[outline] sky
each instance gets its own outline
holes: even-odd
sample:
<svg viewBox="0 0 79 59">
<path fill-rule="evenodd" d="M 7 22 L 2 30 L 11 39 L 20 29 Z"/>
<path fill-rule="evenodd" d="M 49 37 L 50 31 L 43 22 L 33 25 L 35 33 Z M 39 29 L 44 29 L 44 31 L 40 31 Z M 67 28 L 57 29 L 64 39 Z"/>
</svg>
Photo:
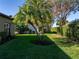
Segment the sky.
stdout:
<svg viewBox="0 0 79 59">
<path fill-rule="evenodd" d="M 10 15 L 14 16 L 18 11 L 19 10 L 19 6 L 22 6 L 23 5 L 25 1 L 23 0 L 0 0 L 0 12 L 6 14 L 6 15 Z"/>
<path fill-rule="evenodd" d="M 79 11 L 75 13 L 76 14 L 72 13 L 70 14 L 67 19 L 69 21 L 76 20 L 74 19 L 79 19 Z"/>
<path fill-rule="evenodd" d="M 16 14 L 19 10 L 19 6 L 22 6 L 24 4 L 25 0 L 0 0 L 0 12 L 5 14 L 8 15 L 12 15 L 12 16 L 16 15 Z M 79 19 L 79 12 L 74 13 L 76 14 L 71 13 L 70 16 L 68 16 L 67 20 L 70 21 L 74 20 L 75 19 Z"/>
</svg>

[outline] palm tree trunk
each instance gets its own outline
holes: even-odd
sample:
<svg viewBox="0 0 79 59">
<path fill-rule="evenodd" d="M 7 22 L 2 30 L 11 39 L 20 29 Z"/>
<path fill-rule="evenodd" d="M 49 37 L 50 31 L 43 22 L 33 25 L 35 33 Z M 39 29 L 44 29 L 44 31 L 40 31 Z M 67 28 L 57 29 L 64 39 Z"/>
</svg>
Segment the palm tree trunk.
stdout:
<svg viewBox="0 0 79 59">
<path fill-rule="evenodd" d="M 37 38 L 40 39 L 40 34 L 37 29 L 31 21 L 28 21 L 29 24 L 32 25 L 33 29 L 34 28 L 37 35 Z"/>
<path fill-rule="evenodd" d="M 32 26 L 35 30 L 36 34 L 39 34 L 36 27 L 32 24 L 29 25 L 33 25 Z"/>
</svg>

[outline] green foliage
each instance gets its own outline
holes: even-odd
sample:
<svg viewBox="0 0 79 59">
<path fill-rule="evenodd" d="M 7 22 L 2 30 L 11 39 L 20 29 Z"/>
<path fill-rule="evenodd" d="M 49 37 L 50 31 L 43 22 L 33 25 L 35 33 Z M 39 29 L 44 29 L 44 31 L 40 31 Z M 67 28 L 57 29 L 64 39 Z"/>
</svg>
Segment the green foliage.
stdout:
<svg viewBox="0 0 79 59">
<path fill-rule="evenodd" d="M 51 32 L 54 34 L 59 33 L 57 31 L 57 27 L 53 27 L 52 29 L 51 27 Z"/>
<path fill-rule="evenodd" d="M 6 32 L 0 32 L 0 36 L 1 40 L 0 38 L 0 44 L 1 44 L 6 41 L 8 40 L 7 37 L 7 36 Z"/>
<path fill-rule="evenodd" d="M 67 35 L 69 39 L 70 37 L 73 42 L 73 40 L 78 41 L 79 41 L 79 19 L 72 21 L 69 25 L 69 27 L 67 31 Z"/>
<path fill-rule="evenodd" d="M 66 24 L 63 28 L 63 35 L 66 36 L 67 28 L 68 30 L 68 25 Z"/>
<path fill-rule="evenodd" d="M 60 27 L 57 27 L 58 34 L 59 32 L 62 36 L 63 35 L 66 33 L 63 31 L 67 31 L 65 29 L 65 25 L 69 22 L 66 20 L 60 19 L 62 20 L 57 20 L 57 23 L 56 24 Z"/>
<path fill-rule="evenodd" d="M 16 27 L 18 28 L 16 28 L 19 33 L 25 33 L 23 32 L 28 30 L 28 27 L 22 23 L 18 24 Z"/>
<path fill-rule="evenodd" d="M 0 32 L 0 36 L 3 37 L 6 35 L 6 32 Z"/>
<path fill-rule="evenodd" d="M 19 12 L 16 14 L 14 22 L 16 23 L 20 23 L 29 24 L 27 23 L 38 26 L 39 27 L 42 26 L 42 29 L 44 25 L 47 24 L 51 24 L 52 20 L 52 16 L 53 18 L 52 13 L 52 8 L 51 10 L 52 6 L 51 3 L 47 0 L 26 0 L 26 3 L 21 7 L 20 8 Z M 38 28 L 38 29 L 39 29 L 40 28 Z"/>
</svg>

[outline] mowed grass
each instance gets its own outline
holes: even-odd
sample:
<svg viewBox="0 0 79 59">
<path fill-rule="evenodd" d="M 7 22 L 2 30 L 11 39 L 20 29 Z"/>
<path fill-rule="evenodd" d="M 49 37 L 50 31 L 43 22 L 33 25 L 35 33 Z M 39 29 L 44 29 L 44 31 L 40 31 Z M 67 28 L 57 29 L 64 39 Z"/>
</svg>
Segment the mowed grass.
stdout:
<svg viewBox="0 0 79 59">
<path fill-rule="evenodd" d="M 56 39 L 53 39 L 52 35 L 50 34 L 45 34 L 48 35 L 44 38 L 47 39 L 45 40 L 52 41 L 53 44 L 51 45 L 46 45 L 44 46 L 40 45 L 36 45 L 31 42 L 32 41 L 37 39 L 36 35 L 31 34 L 33 35 L 27 34 L 29 35 L 23 34 L 25 35 L 16 35 L 16 38 L 10 41 L 5 43 L 5 44 L 0 45 L 0 59 L 78 59 L 79 57 L 79 48 L 78 50 L 79 47 L 75 45 L 69 46 L 71 45 L 67 46 L 69 45 L 66 46 L 65 44 L 64 46 L 61 44 L 56 44 L 60 42 Z"/>
<path fill-rule="evenodd" d="M 70 59 L 79 59 L 79 44 L 69 43 L 65 43 L 66 40 L 64 36 L 64 38 L 62 37 L 61 39 L 60 35 L 58 36 L 57 34 L 55 37 L 55 34 L 49 34 L 51 35 L 46 35 L 53 41 L 54 41 L 57 46 L 61 49 L 70 57 L 72 58 Z M 53 40 L 53 38 L 54 38 L 54 39 Z"/>
</svg>

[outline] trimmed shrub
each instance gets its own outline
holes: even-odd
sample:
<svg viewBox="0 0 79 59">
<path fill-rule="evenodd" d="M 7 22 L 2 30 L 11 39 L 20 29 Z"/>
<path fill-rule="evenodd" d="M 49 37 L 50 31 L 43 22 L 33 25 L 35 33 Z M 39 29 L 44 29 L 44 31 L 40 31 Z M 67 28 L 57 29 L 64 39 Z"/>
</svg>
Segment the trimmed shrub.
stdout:
<svg viewBox="0 0 79 59">
<path fill-rule="evenodd" d="M 78 43 L 79 39 L 79 20 L 75 20 L 71 22 L 68 26 L 70 28 L 67 29 L 66 36 L 72 40 L 70 41 L 77 41 Z"/>
</svg>

